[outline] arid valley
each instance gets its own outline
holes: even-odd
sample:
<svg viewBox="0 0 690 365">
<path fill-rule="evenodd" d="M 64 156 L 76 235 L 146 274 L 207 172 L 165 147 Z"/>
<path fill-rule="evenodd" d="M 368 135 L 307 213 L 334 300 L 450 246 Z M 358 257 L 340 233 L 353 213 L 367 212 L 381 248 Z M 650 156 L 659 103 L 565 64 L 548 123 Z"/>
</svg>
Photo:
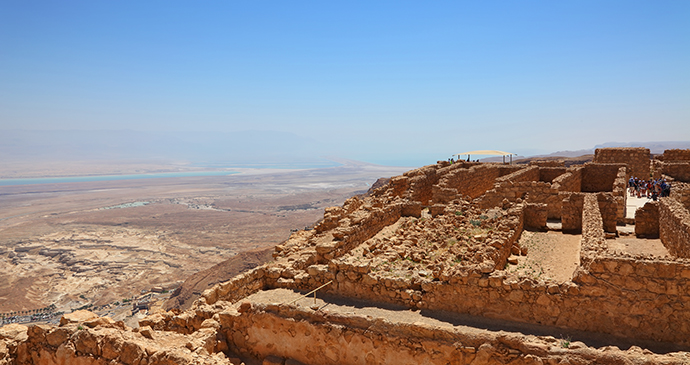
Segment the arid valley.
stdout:
<svg viewBox="0 0 690 365">
<path fill-rule="evenodd" d="M 270 248 L 289 237 L 291 230 L 303 229 L 320 219 L 325 207 L 338 205 L 351 196 L 366 191 L 377 178 L 401 173 L 404 168 L 391 168 L 347 161 L 339 167 L 306 170 L 236 169 L 242 173 L 232 175 L 0 186 L 0 313 L 28 312 L 54 305 L 55 312 L 67 312 L 82 307 L 97 307 L 137 297 L 153 288 L 172 291 L 191 275 L 232 257 L 242 251 Z M 127 171 L 127 166 L 114 165 L 111 169 L 101 166 L 100 174 Z M 142 172 L 162 170 L 158 165 L 129 166 Z M 61 173 L 82 174 L 79 167 L 64 166 Z M 43 170 L 43 174 L 57 175 L 61 168 L 54 166 L 51 170 Z M 116 316 L 121 319 L 130 314 L 131 305 Z M 37 171 L 26 169 L 22 175 L 41 176 Z M 10 177 L 16 168 L 1 175 Z"/>
</svg>

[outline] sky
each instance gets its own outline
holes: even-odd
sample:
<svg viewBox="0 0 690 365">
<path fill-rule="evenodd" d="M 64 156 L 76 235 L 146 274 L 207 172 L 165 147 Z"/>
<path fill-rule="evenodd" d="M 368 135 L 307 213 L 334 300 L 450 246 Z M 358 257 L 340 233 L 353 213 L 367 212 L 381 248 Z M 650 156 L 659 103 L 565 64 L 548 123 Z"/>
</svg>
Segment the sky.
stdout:
<svg viewBox="0 0 690 365">
<path fill-rule="evenodd" d="M 310 140 L 325 147 L 314 153 L 377 163 L 409 166 L 427 164 L 460 152 L 476 149 L 498 149 L 526 155 L 589 148 L 608 141 L 690 141 L 690 1 L 445 1 L 423 2 L 393 1 L 216 1 L 5 1 L 0 2 L 0 130 L 55 131 L 108 131 L 230 134 L 263 132 L 295 137 L 296 143 Z M 285 142 L 275 149 L 268 143 L 261 146 L 268 157 L 287 153 Z"/>
</svg>

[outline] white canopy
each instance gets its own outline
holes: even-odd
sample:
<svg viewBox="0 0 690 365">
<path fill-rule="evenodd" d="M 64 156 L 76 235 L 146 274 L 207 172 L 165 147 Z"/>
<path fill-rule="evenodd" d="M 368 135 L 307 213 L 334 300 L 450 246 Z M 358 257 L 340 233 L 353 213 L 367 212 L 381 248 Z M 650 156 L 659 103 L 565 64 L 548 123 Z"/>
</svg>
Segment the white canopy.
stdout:
<svg viewBox="0 0 690 365">
<path fill-rule="evenodd" d="M 471 151 L 455 154 L 456 155 L 496 155 L 501 156 L 512 155 L 516 155 L 516 154 L 508 152 L 496 150 L 474 150 L 476 151 Z"/>
</svg>

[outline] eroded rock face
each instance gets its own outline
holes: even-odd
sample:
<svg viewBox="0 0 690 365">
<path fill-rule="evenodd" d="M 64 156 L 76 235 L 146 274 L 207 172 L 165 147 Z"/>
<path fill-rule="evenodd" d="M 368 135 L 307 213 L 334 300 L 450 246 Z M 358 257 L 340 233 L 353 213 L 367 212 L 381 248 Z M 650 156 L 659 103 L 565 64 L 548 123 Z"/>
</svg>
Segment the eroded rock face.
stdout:
<svg viewBox="0 0 690 365">
<path fill-rule="evenodd" d="M 132 365 L 139 364 L 233 364 L 220 350 L 226 348 L 225 341 L 219 341 L 218 332 L 219 326 L 208 323 L 189 336 L 169 331 L 159 331 L 146 327 L 136 330 L 127 327 L 121 322 L 116 322 L 106 317 L 99 317 L 88 311 L 79 311 L 64 316 L 59 327 L 39 325 L 31 326 L 10 325 L 0 328 L 0 364 L 53 364 L 57 365 L 78 364 L 101 364 L 112 363 Z"/>
</svg>

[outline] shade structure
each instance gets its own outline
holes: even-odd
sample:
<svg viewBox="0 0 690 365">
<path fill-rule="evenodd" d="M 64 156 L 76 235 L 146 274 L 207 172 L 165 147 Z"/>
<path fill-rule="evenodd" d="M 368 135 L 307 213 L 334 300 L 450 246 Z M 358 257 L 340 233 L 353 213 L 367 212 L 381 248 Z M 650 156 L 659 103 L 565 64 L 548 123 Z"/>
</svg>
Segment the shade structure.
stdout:
<svg viewBox="0 0 690 365">
<path fill-rule="evenodd" d="M 476 151 L 471 151 L 454 154 L 457 155 L 492 155 L 501 156 L 512 155 L 516 155 L 516 154 L 508 152 L 496 150 L 474 150 Z"/>
<path fill-rule="evenodd" d="M 512 156 L 517 154 L 508 152 L 496 150 L 474 150 L 476 151 L 471 151 L 455 154 L 455 156 L 463 155 L 467 155 L 467 161 L 470 161 L 470 156 L 473 155 L 486 155 L 503 156 L 503 163 L 505 163 L 505 156 L 510 156 L 510 164 L 512 164 Z"/>
</svg>

